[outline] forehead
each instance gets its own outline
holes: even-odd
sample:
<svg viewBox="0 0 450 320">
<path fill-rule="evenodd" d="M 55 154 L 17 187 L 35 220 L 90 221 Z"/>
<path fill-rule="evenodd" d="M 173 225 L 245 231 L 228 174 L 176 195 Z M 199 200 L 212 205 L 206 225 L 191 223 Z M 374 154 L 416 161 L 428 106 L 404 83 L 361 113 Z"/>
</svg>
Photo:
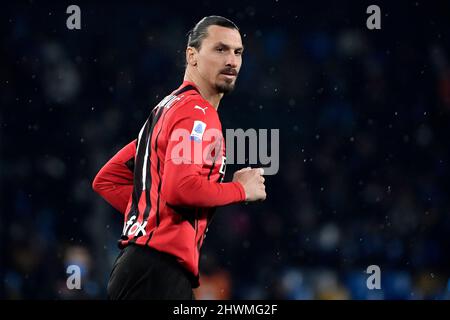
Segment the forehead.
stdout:
<svg viewBox="0 0 450 320">
<path fill-rule="evenodd" d="M 235 48 L 242 47 L 242 40 L 239 31 L 235 29 L 232 29 L 215 25 L 213 25 L 208 27 L 207 31 L 209 35 L 203 40 L 204 44 L 209 45 L 213 45 L 220 42 L 231 47 Z"/>
</svg>

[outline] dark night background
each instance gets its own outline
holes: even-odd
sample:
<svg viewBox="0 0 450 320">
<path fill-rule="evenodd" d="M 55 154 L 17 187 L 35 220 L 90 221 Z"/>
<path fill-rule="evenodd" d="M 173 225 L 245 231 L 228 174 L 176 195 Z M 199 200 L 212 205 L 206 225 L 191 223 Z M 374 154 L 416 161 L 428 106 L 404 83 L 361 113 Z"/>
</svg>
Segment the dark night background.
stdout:
<svg viewBox="0 0 450 320">
<path fill-rule="evenodd" d="M 450 11 L 445 2 L 430 1 L 350 2 L 305 1 L 298 4 L 281 1 L 128 2 L 24 1 L 1 4 L 0 99 L 0 278 L 0 299 L 104 299 L 109 271 L 118 252 L 117 243 L 122 227 L 122 216 L 92 191 L 91 181 L 102 165 L 124 145 L 136 137 L 151 108 L 183 81 L 186 32 L 205 15 L 217 14 L 230 18 L 239 26 L 246 48 L 236 90 L 222 101 L 219 112 L 224 128 L 280 129 L 280 169 L 277 175 L 266 177 L 267 200 L 261 204 L 237 205 L 219 209 L 205 240 L 201 262 L 202 285 L 197 294 L 200 299 L 450 299 L 449 137 L 450 103 Z M 71 264 L 82 266 L 82 291 L 66 289 L 66 267 Z M 365 270 L 370 265 L 381 266 L 382 290 L 367 290 Z M 381 30 L 366 29 L 366 7 L 372 3 L 381 6 Z M 66 7 L 71 4 L 80 5 L 82 30 L 66 29 Z M 228 177 L 243 165 L 227 166 Z"/>
</svg>

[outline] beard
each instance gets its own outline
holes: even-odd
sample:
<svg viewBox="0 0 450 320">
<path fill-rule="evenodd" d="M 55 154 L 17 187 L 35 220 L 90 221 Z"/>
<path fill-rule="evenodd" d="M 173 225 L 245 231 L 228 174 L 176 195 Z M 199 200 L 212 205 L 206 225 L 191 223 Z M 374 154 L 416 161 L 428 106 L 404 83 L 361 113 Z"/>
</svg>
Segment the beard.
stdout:
<svg viewBox="0 0 450 320">
<path fill-rule="evenodd" d="M 216 83 L 216 88 L 217 92 L 225 94 L 229 94 L 230 93 L 234 90 L 235 86 L 236 79 L 234 82 L 228 82 Z"/>
</svg>

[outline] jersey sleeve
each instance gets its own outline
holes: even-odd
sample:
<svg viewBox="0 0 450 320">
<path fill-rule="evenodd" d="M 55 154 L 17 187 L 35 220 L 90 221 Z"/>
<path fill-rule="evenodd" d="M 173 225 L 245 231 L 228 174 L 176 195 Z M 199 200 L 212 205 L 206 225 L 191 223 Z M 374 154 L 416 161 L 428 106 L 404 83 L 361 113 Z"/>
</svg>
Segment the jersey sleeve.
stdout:
<svg viewBox="0 0 450 320">
<path fill-rule="evenodd" d="M 168 131 L 169 140 L 166 151 L 161 193 L 168 203 L 173 206 L 196 207 L 215 207 L 245 201 L 245 192 L 241 184 L 237 182 L 220 183 L 210 180 L 204 166 L 214 166 L 214 156 L 217 152 L 221 152 L 220 144 L 224 143 L 219 119 L 216 110 L 207 110 L 211 107 L 203 105 L 201 100 L 197 101 L 194 100 L 183 105 L 170 120 Z"/>
<path fill-rule="evenodd" d="M 134 159 L 136 151 L 136 139 L 125 146 L 110 159 L 99 171 L 93 181 L 92 186 L 93 190 L 99 194 L 103 198 L 116 209 L 124 214 L 133 189 L 133 181 Z"/>
</svg>

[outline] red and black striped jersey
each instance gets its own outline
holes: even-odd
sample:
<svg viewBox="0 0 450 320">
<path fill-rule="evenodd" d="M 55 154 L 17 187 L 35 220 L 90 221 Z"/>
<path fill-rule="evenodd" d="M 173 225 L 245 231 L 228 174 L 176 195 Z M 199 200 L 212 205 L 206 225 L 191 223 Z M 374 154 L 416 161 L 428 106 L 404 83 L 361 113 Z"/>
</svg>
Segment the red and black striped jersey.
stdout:
<svg viewBox="0 0 450 320">
<path fill-rule="evenodd" d="M 200 94 L 194 83 L 185 81 L 180 87 L 162 100 L 153 110 L 139 133 L 138 138 L 126 146 L 105 164 L 94 179 L 93 188 L 107 201 L 124 214 L 124 225 L 119 247 L 125 247 L 131 243 L 150 247 L 175 256 L 180 264 L 194 277 L 194 287 L 198 285 L 198 266 L 200 250 L 209 224 L 216 207 L 238 202 L 245 200 L 245 192 L 241 184 L 237 182 L 222 183 L 226 166 L 225 141 L 223 137 L 221 123 L 216 109 L 209 104 Z"/>
</svg>

